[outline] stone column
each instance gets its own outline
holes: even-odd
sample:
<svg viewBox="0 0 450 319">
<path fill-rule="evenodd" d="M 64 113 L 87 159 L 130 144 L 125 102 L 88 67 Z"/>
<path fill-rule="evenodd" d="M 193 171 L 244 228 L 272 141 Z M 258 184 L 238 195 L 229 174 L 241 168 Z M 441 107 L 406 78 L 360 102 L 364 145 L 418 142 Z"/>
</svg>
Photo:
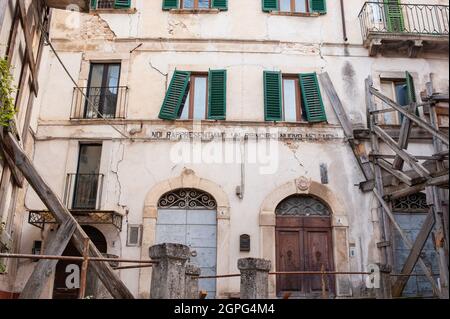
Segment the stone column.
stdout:
<svg viewBox="0 0 450 319">
<path fill-rule="evenodd" d="M 150 247 L 149 252 L 150 258 L 158 262 L 159 263 L 153 265 L 152 270 L 151 290 L 150 297 L 152 299 L 182 299 L 185 297 L 186 265 L 188 259 L 190 255 L 189 247 L 179 244 L 174 244 L 166 243 Z"/>
<path fill-rule="evenodd" d="M 246 258 L 238 260 L 238 267 L 241 272 L 241 286 L 240 291 L 241 295 L 241 299 L 268 299 L 268 281 L 269 271 L 271 267 L 271 263 L 269 260 L 254 258 Z"/>
<path fill-rule="evenodd" d="M 201 273 L 201 269 L 198 267 L 191 264 L 186 265 L 186 278 L 185 287 L 186 291 L 185 296 L 186 299 L 199 299 L 199 277 Z"/>
</svg>

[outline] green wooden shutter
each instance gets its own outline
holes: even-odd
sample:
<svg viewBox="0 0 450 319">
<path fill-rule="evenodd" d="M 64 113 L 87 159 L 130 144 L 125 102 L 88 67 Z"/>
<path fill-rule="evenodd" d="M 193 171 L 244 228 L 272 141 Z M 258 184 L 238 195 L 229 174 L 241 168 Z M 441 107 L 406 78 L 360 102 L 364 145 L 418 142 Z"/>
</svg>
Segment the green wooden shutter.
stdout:
<svg viewBox="0 0 450 319">
<path fill-rule="evenodd" d="M 326 0 L 310 0 L 310 10 L 313 12 L 326 13 Z"/>
<path fill-rule="evenodd" d="M 262 10 L 265 12 L 278 11 L 279 9 L 279 1 L 277 0 L 262 0 Z"/>
<path fill-rule="evenodd" d="M 179 7 L 179 0 L 163 0 L 163 10 L 178 9 Z"/>
<path fill-rule="evenodd" d="M 282 99 L 281 72 L 264 71 L 264 91 L 265 113 L 265 121 L 282 121 Z"/>
<path fill-rule="evenodd" d="M 228 10 L 228 0 L 212 0 L 211 7 L 214 8 L 218 9 L 222 11 L 224 11 Z"/>
<path fill-rule="evenodd" d="M 226 70 L 210 70 L 208 80 L 209 91 L 208 94 L 208 119 L 221 120 L 226 120 L 226 89 L 227 75 Z"/>
<path fill-rule="evenodd" d="M 390 32 L 403 32 L 405 28 L 404 27 L 404 22 L 403 17 L 402 8 L 399 2 L 401 0 L 384 0 L 384 4 L 386 19 L 386 23 L 387 31 Z"/>
<path fill-rule="evenodd" d="M 180 109 L 184 103 L 186 99 L 189 89 L 190 76 L 190 72 L 178 71 L 176 70 L 173 76 L 165 97 L 159 116 L 160 119 L 173 120 L 178 118 L 180 113 Z"/>
<path fill-rule="evenodd" d="M 131 6 L 131 0 L 115 0 L 114 7 L 117 8 L 130 8 Z"/>
<path fill-rule="evenodd" d="M 408 72 L 406 72 L 406 80 L 407 90 L 408 104 L 414 103 L 417 102 L 416 94 L 415 89 L 414 83 L 412 75 Z"/>
<path fill-rule="evenodd" d="M 97 9 L 97 0 L 91 0 L 90 3 L 91 10 L 92 9 L 94 10 Z"/>
<path fill-rule="evenodd" d="M 322 122 L 327 120 L 324 106 L 316 73 L 310 73 L 306 74 L 299 74 L 302 97 L 304 107 L 306 111 L 306 117 L 308 122 Z"/>
</svg>

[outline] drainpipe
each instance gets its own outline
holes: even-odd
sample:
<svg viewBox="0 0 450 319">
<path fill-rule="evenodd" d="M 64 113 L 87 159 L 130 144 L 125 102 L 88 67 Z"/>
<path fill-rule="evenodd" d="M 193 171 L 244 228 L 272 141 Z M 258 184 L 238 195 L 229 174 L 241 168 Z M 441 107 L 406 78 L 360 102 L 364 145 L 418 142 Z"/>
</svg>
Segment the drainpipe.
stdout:
<svg viewBox="0 0 450 319">
<path fill-rule="evenodd" d="M 348 40 L 346 27 L 345 18 L 345 13 L 344 0 L 340 0 L 341 8 L 341 15 L 343 31 L 343 36 L 344 42 L 347 42 Z"/>
</svg>

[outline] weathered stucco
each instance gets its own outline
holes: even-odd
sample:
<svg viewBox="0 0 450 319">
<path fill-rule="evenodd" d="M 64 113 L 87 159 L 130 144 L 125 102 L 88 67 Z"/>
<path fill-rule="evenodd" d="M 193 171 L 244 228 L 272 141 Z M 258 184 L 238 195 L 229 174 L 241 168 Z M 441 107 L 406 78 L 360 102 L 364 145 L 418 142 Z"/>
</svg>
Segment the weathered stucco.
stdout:
<svg viewBox="0 0 450 319">
<path fill-rule="evenodd" d="M 55 192 L 62 197 L 67 173 L 76 173 L 79 142 L 101 142 L 103 146 L 100 173 L 105 175 L 101 208 L 119 211 L 124 215 L 124 227 L 120 233 L 110 225 L 100 228 L 108 240 L 108 252 L 126 258 L 146 259 L 155 238 L 158 199 L 166 192 L 184 187 L 197 188 L 211 194 L 218 203 L 218 274 L 238 273 L 237 260 L 246 257 L 267 258 L 275 266 L 275 208 L 280 201 L 293 194 L 302 193 L 316 195 L 331 207 L 333 215 L 333 235 L 335 267 L 341 271 L 365 271 L 368 265 L 378 261 L 376 204 L 373 195 L 361 193 L 358 186 L 363 176 L 328 99 L 322 90 L 328 122 L 317 124 L 300 123 L 294 124 L 264 122 L 263 70 L 278 70 L 290 74 L 314 72 L 328 72 L 352 122 L 357 127 L 364 127 L 366 123 L 364 79 L 372 75 L 376 87 L 380 88 L 380 75 L 387 72 L 402 74 L 407 70 L 413 75 L 418 96 L 431 78 L 437 91 L 448 93 L 448 56 L 429 54 L 413 59 L 402 57 L 371 57 L 362 45 L 358 16 L 364 0 L 352 1 L 354 5 L 346 7 L 347 43 L 342 38 L 339 1 L 327 1 L 328 13 L 318 17 L 284 16 L 262 13 L 260 1 L 229 0 L 229 11 L 211 14 L 180 14 L 161 11 L 161 1 L 133 0 L 134 14 L 93 14 L 77 19 L 77 14 L 56 12 L 53 20 L 52 41 L 69 71 L 80 86 L 87 86 L 90 62 L 122 62 L 120 85 L 129 87 L 126 120 L 70 120 L 73 86 L 52 53 L 46 53 L 46 62 L 41 66 L 42 87 L 38 99 L 39 106 L 34 161 L 39 171 Z M 153 137 L 155 131 L 197 130 L 190 121 L 166 122 L 157 118 L 169 82 L 175 69 L 190 71 L 227 70 L 227 121 L 203 121 L 200 130 L 243 131 L 278 129 L 294 134 L 302 134 L 302 138 L 275 140 L 265 158 L 275 159 L 276 165 L 268 174 L 260 173 L 269 163 L 239 163 L 173 161 L 172 152 L 181 143 Z M 151 269 L 121 270 L 120 276 L 136 297 L 149 298 Z M 339 297 L 357 296 L 365 280 L 360 276 L 339 276 L 337 288 Z M 267 143 L 264 139 L 229 141 L 219 139 L 202 144 L 212 148 L 228 144 L 236 147 L 235 157 L 241 158 L 243 148 L 261 147 Z M 29 254 L 33 240 L 44 238 L 47 234 L 27 224 L 25 213 L 21 252 Z M 144 225 L 142 247 L 126 247 L 127 223 Z M 218 297 L 224 298 L 239 292 L 239 277 L 217 281 Z M 34 265 L 27 262 L 20 269 L 14 289 L 20 291 Z M 29 189 L 23 210 L 45 208 L 34 192 Z M 239 252 L 239 237 L 243 233 L 251 236 L 251 252 Z M 328 185 L 321 184 L 320 164 L 328 166 Z M 311 182 L 307 190 L 300 191 L 295 181 L 302 177 Z M 275 291 L 275 279 L 272 275 L 269 279 L 269 293 L 273 298 Z M 416 143 L 409 145 L 410 150 L 425 151 L 428 146 Z M 245 184 L 243 198 L 236 195 L 236 187 Z M 421 2 L 447 4 L 448 1 L 429 1 Z M 125 139 L 111 125 L 130 137 Z M 355 254 L 350 257 L 349 248 L 354 247 Z M 189 138 L 185 145 L 195 144 Z M 51 286 L 45 296 L 50 297 Z"/>
</svg>

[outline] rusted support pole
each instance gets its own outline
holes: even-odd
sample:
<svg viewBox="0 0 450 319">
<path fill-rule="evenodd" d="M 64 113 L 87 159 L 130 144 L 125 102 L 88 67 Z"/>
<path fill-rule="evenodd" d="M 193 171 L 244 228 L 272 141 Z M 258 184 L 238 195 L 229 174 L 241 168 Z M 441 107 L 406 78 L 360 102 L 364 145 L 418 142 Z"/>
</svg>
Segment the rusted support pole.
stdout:
<svg viewBox="0 0 450 319">
<path fill-rule="evenodd" d="M 83 259 L 80 276 L 80 284 L 79 299 L 85 299 L 87 274 L 89 261 L 89 238 L 85 238 L 84 243 L 83 255 Z"/>
</svg>

